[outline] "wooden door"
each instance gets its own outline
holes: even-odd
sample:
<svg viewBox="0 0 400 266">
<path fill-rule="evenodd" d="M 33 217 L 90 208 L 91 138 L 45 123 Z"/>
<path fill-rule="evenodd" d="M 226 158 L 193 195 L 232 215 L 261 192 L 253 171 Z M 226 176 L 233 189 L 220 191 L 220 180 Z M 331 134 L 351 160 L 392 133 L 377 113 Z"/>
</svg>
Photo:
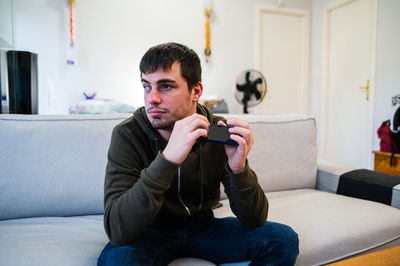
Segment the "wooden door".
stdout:
<svg viewBox="0 0 400 266">
<path fill-rule="evenodd" d="M 299 9 L 278 8 L 271 6 L 261 5 L 256 8 L 256 50 L 255 58 L 256 64 L 256 68 L 262 72 L 267 82 L 268 91 L 262 103 L 248 110 L 252 113 L 308 113 L 309 71 L 309 14 L 307 10 Z"/>
<path fill-rule="evenodd" d="M 372 168 L 373 122 L 373 100 L 376 30 L 376 0 L 355 0 L 351 1 L 337 1 L 325 10 L 325 66 L 323 79 L 324 95 L 324 132 L 322 140 L 322 155 L 324 159 L 365 168 Z M 369 83 L 369 91 L 360 87 L 367 87 Z"/>
</svg>

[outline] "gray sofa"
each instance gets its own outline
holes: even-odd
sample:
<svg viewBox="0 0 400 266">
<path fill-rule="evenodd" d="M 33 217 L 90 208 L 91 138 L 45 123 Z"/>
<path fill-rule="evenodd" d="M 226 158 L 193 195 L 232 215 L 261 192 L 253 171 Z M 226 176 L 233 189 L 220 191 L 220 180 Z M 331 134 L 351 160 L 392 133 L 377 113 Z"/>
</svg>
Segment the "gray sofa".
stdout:
<svg viewBox="0 0 400 266">
<path fill-rule="evenodd" d="M 103 186 L 107 152 L 112 128 L 129 114 L 111 115 L 72 115 L 68 116 L 20 115 L 0 115 L 0 265 L 96 265 L 97 258 L 108 240 L 103 228 Z M 317 161 L 317 145 L 316 124 L 313 118 L 300 115 L 249 115 L 242 117 L 249 121 L 255 134 L 255 144 L 249 156 L 250 165 L 256 172 L 270 203 L 269 220 L 289 224 L 300 236 L 300 252 L 296 265 L 319 265 L 372 251 L 386 248 L 400 244 L 400 186 L 392 187 L 390 204 L 386 204 L 335 194 L 342 174 L 355 169 Z M 193 258 L 182 258 L 174 261 L 170 265 L 215 265 L 209 262 Z M 226 197 L 222 192 L 221 199 L 223 206 L 215 210 L 215 216 L 220 217 L 232 215 Z M 234 265 L 248 265 L 245 261 Z"/>
</svg>

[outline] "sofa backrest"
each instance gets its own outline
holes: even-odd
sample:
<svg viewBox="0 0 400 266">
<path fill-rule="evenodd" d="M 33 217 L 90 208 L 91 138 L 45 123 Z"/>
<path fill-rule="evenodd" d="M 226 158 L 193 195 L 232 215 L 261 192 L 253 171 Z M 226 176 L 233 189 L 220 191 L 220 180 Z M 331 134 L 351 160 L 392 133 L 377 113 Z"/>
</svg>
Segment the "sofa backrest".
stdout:
<svg viewBox="0 0 400 266">
<path fill-rule="evenodd" d="M 260 184 L 265 192 L 287 190 L 292 189 L 311 188 L 315 187 L 317 172 L 317 147 L 316 124 L 315 119 L 307 116 L 298 114 L 282 115 L 267 114 L 265 115 L 242 115 L 236 116 L 249 122 L 254 134 L 255 142 L 252 149 L 249 154 L 248 158 L 250 166 L 256 173 Z"/>
<path fill-rule="evenodd" d="M 107 161 L 107 153 L 113 127 L 131 115 L 127 114 L 117 114 L 115 115 L 68 115 L 64 116 L 24 115 L 0 115 L 0 220 L 27 217 L 50 216 L 65 216 L 99 214 L 103 213 L 103 192 L 105 168 Z M 315 119 L 300 115 L 236 115 L 250 122 L 255 138 L 255 143 L 249 155 L 250 165 L 257 174 L 262 187 L 266 192 L 272 191 L 315 187 L 317 169 L 316 165 L 317 151 Z"/>
<path fill-rule="evenodd" d="M 25 217 L 46 216 L 65 216 L 95 214 L 103 214 L 103 190 L 105 167 L 107 160 L 107 153 L 112 130 L 115 125 L 127 118 L 130 114 L 116 115 L 67 115 L 63 116 L 25 115 L 0 115 L 0 220 Z"/>
</svg>

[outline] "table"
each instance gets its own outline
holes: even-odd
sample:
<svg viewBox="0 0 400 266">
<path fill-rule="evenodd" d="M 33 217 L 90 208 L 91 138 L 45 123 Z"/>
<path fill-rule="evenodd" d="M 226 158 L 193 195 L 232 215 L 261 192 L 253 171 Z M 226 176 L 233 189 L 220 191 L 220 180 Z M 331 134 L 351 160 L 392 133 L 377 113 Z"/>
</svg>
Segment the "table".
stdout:
<svg viewBox="0 0 400 266">
<path fill-rule="evenodd" d="M 400 266 L 400 245 L 395 247 L 391 248 L 371 253 L 357 257 L 352 258 L 334 263 L 328 266 L 374 266 L 378 265 L 393 266 Z"/>
<path fill-rule="evenodd" d="M 398 153 L 394 154 L 394 165 L 391 166 L 390 163 L 392 153 L 377 151 L 373 151 L 374 155 L 375 155 L 374 168 L 375 171 L 393 175 L 400 176 L 400 154 Z"/>
</svg>

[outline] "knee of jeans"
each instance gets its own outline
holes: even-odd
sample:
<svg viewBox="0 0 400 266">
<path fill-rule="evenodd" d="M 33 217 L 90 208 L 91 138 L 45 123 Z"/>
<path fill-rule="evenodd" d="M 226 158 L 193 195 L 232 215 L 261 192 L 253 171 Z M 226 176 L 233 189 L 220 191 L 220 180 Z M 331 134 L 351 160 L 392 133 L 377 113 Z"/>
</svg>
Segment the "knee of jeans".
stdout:
<svg viewBox="0 0 400 266">
<path fill-rule="evenodd" d="M 254 258 L 250 256 L 251 257 L 254 265 L 294 265 L 296 261 L 297 257 L 299 253 L 299 242 L 297 233 L 290 227 L 286 225 L 278 223 L 272 222 L 267 222 L 263 228 L 259 228 L 266 234 L 259 234 L 264 236 L 263 245 L 259 246 L 259 249 L 255 250 L 257 254 Z M 255 263 L 253 260 L 255 258 Z"/>
<path fill-rule="evenodd" d="M 274 245 L 276 249 L 280 256 L 282 261 L 284 261 L 283 265 L 294 265 L 296 261 L 297 257 L 299 253 L 299 243 L 298 234 L 289 226 L 282 224 L 276 223 L 274 227 L 275 235 L 273 247 Z"/>
<path fill-rule="evenodd" d="M 275 241 L 277 241 L 281 247 L 282 246 L 286 250 L 293 254 L 298 254 L 299 252 L 299 240 L 298 235 L 290 226 L 282 224 L 276 223 L 274 227 L 275 227 L 274 230 L 276 234 Z"/>
<path fill-rule="evenodd" d="M 298 235 L 291 227 L 287 226 L 286 225 L 287 229 L 286 236 L 288 241 L 292 247 L 294 252 L 296 252 L 297 255 L 299 251 L 299 240 Z"/>
</svg>

